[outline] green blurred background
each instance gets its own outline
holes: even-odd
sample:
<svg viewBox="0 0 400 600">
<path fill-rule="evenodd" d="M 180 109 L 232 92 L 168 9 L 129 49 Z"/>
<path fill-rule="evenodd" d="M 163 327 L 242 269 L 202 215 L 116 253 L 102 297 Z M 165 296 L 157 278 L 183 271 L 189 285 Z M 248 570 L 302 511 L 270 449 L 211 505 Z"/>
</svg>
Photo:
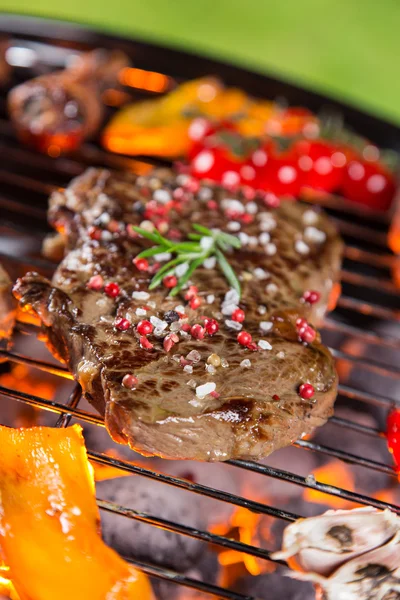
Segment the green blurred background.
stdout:
<svg viewBox="0 0 400 600">
<path fill-rule="evenodd" d="M 351 103 L 400 124 L 400 81 L 398 65 L 400 57 L 400 0 L 274 0 L 116 0 L 66 0 L 62 2 L 53 0 L 0 0 L 0 8 L 6 11 L 51 16 L 90 24 L 103 30 L 121 33 L 185 49 L 250 67 L 262 72 L 272 73 Z"/>
</svg>

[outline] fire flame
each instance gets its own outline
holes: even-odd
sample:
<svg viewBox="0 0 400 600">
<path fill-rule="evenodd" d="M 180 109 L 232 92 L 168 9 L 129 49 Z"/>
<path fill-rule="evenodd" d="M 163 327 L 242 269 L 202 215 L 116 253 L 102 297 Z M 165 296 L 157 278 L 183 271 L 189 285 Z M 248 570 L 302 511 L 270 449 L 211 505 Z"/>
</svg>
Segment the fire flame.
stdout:
<svg viewBox="0 0 400 600">
<path fill-rule="evenodd" d="M 317 481 L 323 483 L 334 486 L 339 486 L 344 489 L 351 491 L 355 491 L 355 484 L 353 475 L 350 469 L 344 464 L 336 459 L 327 464 L 316 469 L 312 473 Z M 345 499 L 312 489 L 306 488 L 303 496 L 305 501 L 321 504 L 325 504 L 337 509 L 345 509 L 354 508 L 356 505 Z"/>
<path fill-rule="evenodd" d="M 251 512 L 243 507 L 238 507 L 235 511 L 230 522 L 213 526 L 212 532 L 219 535 L 228 535 L 234 529 L 236 529 L 239 540 L 243 543 L 251 545 L 257 545 L 257 532 L 261 516 Z M 218 558 L 221 566 L 226 566 L 243 563 L 249 573 L 255 576 L 260 574 L 263 570 L 260 565 L 258 559 L 245 553 L 238 552 L 233 550 L 225 550 L 220 553 Z"/>
<path fill-rule="evenodd" d="M 167 90 L 170 84 L 170 78 L 163 74 L 156 72 L 135 68 L 131 68 L 127 67 L 122 70 L 119 75 L 120 84 L 131 87 L 157 93 L 161 93 Z"/>
</svg>

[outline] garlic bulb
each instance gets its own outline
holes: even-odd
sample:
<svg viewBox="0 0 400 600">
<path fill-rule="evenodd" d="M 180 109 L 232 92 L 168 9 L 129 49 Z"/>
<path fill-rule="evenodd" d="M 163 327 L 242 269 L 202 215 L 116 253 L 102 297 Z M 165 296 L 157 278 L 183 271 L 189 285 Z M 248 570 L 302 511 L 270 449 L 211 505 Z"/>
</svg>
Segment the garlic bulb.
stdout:
<svg viewBox="0 0 400 600">
<path fill-rule="evenodd" d="M 274 554 L 273 558 L 286 560 L 291 568 L 295 570 L 328 576 L 344 563 L 384 545 L 400 530 L 400 518 L 389 510 L 381 511 L 371 507 L 349 510 L 330 510 L 320 516 L 298 520 L 285 529 L 283 540 L 283 550 Z M 398 560 L 400 567 L 400 556 Z"/>
<path fill-rule="evenodd" d="M 315 573 L 293 573 L 292 577 L 303 580 L 310 581 L 321 586 L 317 596 L 321 600 L 400 600 L 400 530 L 394 537 L 385 544 L 347 562 L 337 569 L 331 576 L 327 578 Z"/>
</svg>

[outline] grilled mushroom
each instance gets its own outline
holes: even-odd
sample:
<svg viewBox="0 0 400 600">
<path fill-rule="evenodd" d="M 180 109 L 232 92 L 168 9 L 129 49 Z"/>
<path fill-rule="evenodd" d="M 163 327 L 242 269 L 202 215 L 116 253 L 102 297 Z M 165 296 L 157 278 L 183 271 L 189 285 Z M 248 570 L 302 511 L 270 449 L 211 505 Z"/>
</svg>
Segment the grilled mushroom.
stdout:
<svg viewBox="0 0 400 600">
<path fill-rule="evenodd" d="M 96 50 L 79 57 L 73 65 L 59 72 L 40 76 L 13 88 L 9 94 L 8 101 L 9 112 L 21 140 L 35 147 L 39 150 L 54 155 L 77 148 L 83 140 L 93 135 L 99 127 L 103 117 L 103 105 L 101 99 L 101 92 L 117 83 L 120 71 L 129 64 L 129 60 L 123 52 L 115 51 L 110 53 L 103 50 Z"/>
</svg>

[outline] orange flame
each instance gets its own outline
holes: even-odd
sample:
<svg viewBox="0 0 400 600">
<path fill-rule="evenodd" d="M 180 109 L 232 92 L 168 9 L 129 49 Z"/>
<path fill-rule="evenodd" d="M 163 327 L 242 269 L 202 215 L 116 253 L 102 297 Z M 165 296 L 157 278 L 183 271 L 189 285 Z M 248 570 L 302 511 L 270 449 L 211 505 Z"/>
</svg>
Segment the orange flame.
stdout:
<svg viewBox="0 0 400 600">
<path fill-rule="evenodd" d="M 330 294 L 328 302 L 328 311 L 332 311 L 336 308 L 338 300 L 341 294 L 341 284 L 337 281 L 333 286 L 331 291 Z"/>
<path fill-rule="evenodd" d="M 316 469 L 312 473 L 318 482 L 340 487 L 353 492 L 355 488 L 354 478 L 352 473 L 348 467 L 338 460 L 333 460 L 327 464 Z M 336 509 L 346 509 L 354 507 L 354 503 L 349 502 L 348 500 L 312 489 L 306 488 L 304 492 L 304 500 L 315 503 L 328 505 Z"/>
<path fill-rule="evenodd" d="M 130 68 L 128 67 L 121 70 L 119 77 L 120 83 L 127 86 L 152 92 L 161 93 L 167 90 L 170 84 L 170 78 L 163 74 L 156 72 L 135 68 Z"/>
<path fill-rule="evenodd" d="M 244 508 L 238 507 L 229 523 L 215 525 L 212 529 L 213 533 L 221 535 L 227 535 L 233 529 L 237 529 L 239 538 L 242 543 L 253 545 L 257 543 L 255 539 L 260 519 L 260 515 L 255 514 Z M 248 554 L 239 552 L 232 550 L 226 550 L 219 553 L 219 563 L 223 566 L 227 566 L 240 563 L 244 564 L 248 572 L 252 575 L 259 575 L 262 571 L 259 562 L 256 557 L 250 556 Z"/>
</svg>

